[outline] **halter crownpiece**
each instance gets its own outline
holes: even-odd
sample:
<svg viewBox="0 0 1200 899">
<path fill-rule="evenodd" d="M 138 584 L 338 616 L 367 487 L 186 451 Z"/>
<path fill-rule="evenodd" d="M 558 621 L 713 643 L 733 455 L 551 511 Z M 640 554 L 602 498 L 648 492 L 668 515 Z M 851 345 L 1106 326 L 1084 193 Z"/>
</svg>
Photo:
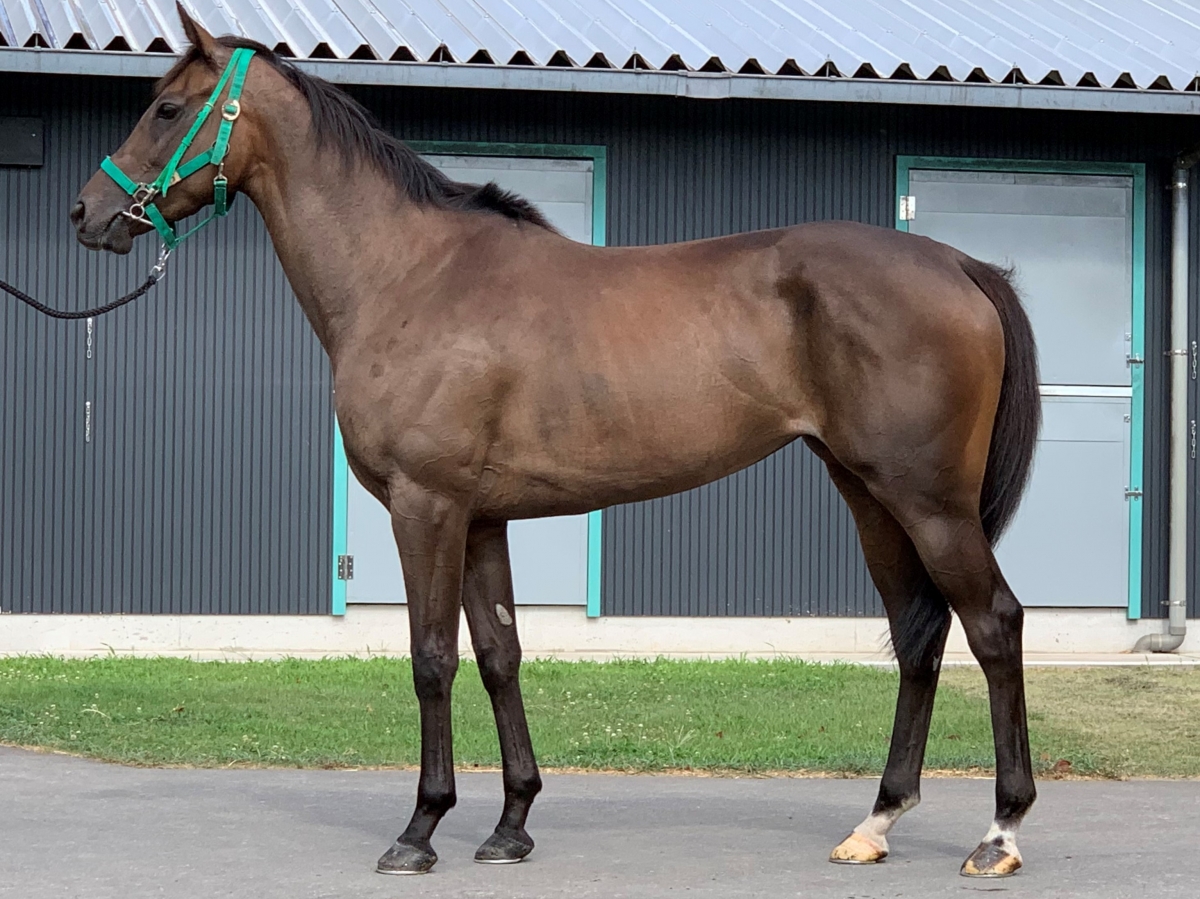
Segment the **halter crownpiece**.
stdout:
<svg viewBox="0 0 1200 899">
<path fill-rule="evenodd" d="M 229 207 L 226 178 L 223 167 L 233 126 L 241 112 L 240 98 L 251 59 L 255 51 L 248 48 L 236 48 L 221 77 L 187 133 L 167 164 L 154 181 L 148 184 L 136 182 L 128 176 L 107 156 L 99 166 L 134 200 L 129 209 L 121 213 L 127 217 L 152 226 L 157 230 L 168 250 L 174 249 L 178 244 L 216 218 L 225 216 Z M 180 236 L 155 206 L 155 197 L 166 196 L 170 187 L 209 165 L 216 165 L 217 172 L 213 179 L 214 199 L 214 213 Z M 221 107 L 221 121 L 216 138 L 211 148 L 184 163 L 182 159 L 218 102 L 227 85 L 229 89 L 225 102 Z"/>
</svg>

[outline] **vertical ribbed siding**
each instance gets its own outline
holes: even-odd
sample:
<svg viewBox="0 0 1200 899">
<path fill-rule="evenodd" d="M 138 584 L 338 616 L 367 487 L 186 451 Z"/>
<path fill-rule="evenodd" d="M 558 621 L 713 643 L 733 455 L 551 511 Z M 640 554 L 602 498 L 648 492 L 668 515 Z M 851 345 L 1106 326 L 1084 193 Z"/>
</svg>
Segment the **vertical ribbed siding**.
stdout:
<svg viewBox="0 0 1200 899">
<path fill-rule="evenodd" d="M 864 564 L 857 564 L 859 551 L 852 519 L 819 461 L 798 442 L 738 473 L 707 486 L 652 502 L 620 506 L 605 512 L 602 583 L 607 601 L 606 615 L 755 615 L 764 616 L 872 614 L 876 600 Z"/>
<path fill-rule="evenodd" d="M 312 611 L 328 609 L 330 405 L 326 365 L 280 274 L 253 210 L 243 200 L 231 218 L 177 256 L 164 288 L 126 313 L 129 334 L 100 328 L 94 369 L 82 367 L 82 325 L 50 324 L 8 305 L 1 314 L 0 507 L 0 607 L 144 611 Z M 891 225 L 896 153 L 1148 163 L 1144 613 L 1159 616 L 1166 585 L 1168 404 L 1167 385 L 1169 158 L 1193 140 L 1187 119 L 795 103 L 372 88 L 355 91 L 398 135 L 412 139 L 602 144 L 608 149 L 608 244 L 660 243 L 835 217 Z M 605 511 L 602 606 L 606 614 L 879 615 L 849 514 L 813 455 L 798 444 L 731 478 L 675 497 Z M 154 253 L 147 242 L 130 261 L 86 254 L 74 244 L 64 217 L 73 195 L 140 112 L 146 89 L 113 80 L 40 79 L 34 90 L 0 79 L 0 114 L 47 116 L 47 173 L 0 169 L 5 201 L 0 276 L 18 277 L 65 306 L 115 294 L 140 278 Z M 102 466 L 80 444 L 85 376 L 98 391 L 97 427 L 108 448 Z M 62 537 L 73 547 L 44 550 Z M 136 483 L 135 500 L 118 493 Z"/>
<path fill-rule="evenodd" d="M 167 278 L 144 299 L 95 321 L 91 361 L 85 358 L 85 323 L 53 322 L 9 301 L 2 303 L 0 416 L 0 607 L 5 611 L 168 613 L 326 613 L 330 610 L 332 417 L 328 364 L 285 280 L 257 211 L 243 198 L 226 219 L 192 238 L 171 260 Z M 109 80 L 42 79 L 19 93 L 11 80 L 0 83 L 4 103 L 40 113 L 46 124 L 46 163 L 41 169 L 0 169 L 3 198 L 0 275 L 60 308 L 84 308 L 119 295 L 144 278 L 157 252 L 152 237 L 141 238 L 128 258 L 89 253 L 77 244 L 66 217 L 75 196 L 105 154 L 118 147 L 150 96 L 144 84 Z M 92 441 L 84 444 L 83 403 L 93 402 Z"/>
</svg>

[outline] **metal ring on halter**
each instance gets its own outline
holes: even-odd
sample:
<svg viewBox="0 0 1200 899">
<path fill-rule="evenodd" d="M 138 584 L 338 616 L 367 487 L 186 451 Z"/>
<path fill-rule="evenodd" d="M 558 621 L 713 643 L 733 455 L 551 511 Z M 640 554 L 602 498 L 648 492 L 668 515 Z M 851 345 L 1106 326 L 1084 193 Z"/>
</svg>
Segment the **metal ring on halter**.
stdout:
<svg viewBox="0 0 1200 899">
<path fill-rule="evenodd" d="M 232 122 L 238 118 L 241 110 L 239 99 L 232 99 L 223 106 L 221 114 L 223 119 Z"/>
<path fill-rule="evenodd" d="M 146 216 L 146 205 L 151 203 L 157 192 L 151 185 L 139 184 L 132 195 L 132 202 L 129 209 L 120 214 L 134 221 L 154 227 L 154 222 Z"/>
<path fill-rule="evenodd" d="M 135 203 L 127 210 L 121 211 L 120 215 L 130 219 L 130 220 L 149 225 L 153 227 L 154 223 L 145 215 L 145 207 L 139 203 Z"/>
<path fill-rule="evenodd" d="M 140 203 L 135 203 L 127 210 L 121 210 L 120 215 L 140 223 L 155 227 L 154 222 L 145 216 L 145 207 Z"/>
</svg>

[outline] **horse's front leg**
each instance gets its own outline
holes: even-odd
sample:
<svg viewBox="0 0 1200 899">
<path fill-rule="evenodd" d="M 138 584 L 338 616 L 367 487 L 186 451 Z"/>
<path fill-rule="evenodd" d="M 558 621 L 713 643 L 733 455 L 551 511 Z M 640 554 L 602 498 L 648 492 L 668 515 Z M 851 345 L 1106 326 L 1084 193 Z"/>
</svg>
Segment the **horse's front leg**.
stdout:
<svg viewBox="0 0 1200 899">
<path fill-rule="evenodd" d="M 468 535 L 463 591 L 463 603 L 482 679 L 491 699 L 497 727 L 502 758 L 505 799 L 501 818 L 494 832 L 476 853 L 475 860 L 482 863 L 501 864 L 521 861 L 533 848 L 534 844 L 524 827 L 531 804 L 541 788 L 541 781 L 528 729 L 519 682 L 521 652 L 516 626 L 506 522 L 473 524 Z"/>
<path fill-rule="evenodd" d="M 468 515 L 465 505 L 407 482 L 392 486 L 390 493 L 393 528 L 400 551 L 408 601 L 414 685 L 420 708 L 421 736 L 421 764 L 416 807 L 407 829 L 378 862 L 377 871 L 387 874 L 418 874 L 428 872 L 438 859 L 429 841 L 439 821 L 456 802 L 453 762 L 451 720 L 451 687 L 458 665 L 458 632 Z"/>
</svg>

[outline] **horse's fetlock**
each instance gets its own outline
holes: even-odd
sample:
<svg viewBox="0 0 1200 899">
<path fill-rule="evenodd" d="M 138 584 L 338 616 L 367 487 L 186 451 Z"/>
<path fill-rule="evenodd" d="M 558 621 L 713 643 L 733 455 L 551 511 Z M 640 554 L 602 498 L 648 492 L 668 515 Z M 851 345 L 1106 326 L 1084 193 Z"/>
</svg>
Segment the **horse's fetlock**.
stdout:
<svg viewBox="0 0 1200 899">
<path fill-rule="evenodd" d="M 451 786 L 447 787 L 437 787 L 423 788 L 418 791 L 418 804 L 420 808 L 428 812 L 439 815 L 446 813 L 456 805 L 457 799 L 455 787 Z"/>
<path fill-rule="evenodd" d="M 536 769 L 531 772 L 516 773 L 510 777 L 506 775 L 504 780 L 506 792 L 524 801 L 531 802 L 542 790 L 542 781 L 539 773 Z"/>
<path fill-rule="evenodd" d="M 1031 777 L 1027 783 L 1016 786 L 998 803 L 996 821 L 1007 826 L 1014 827 L 1018 825 L 1036 801 L 1037 795 L 1036 787 Z"/>
</svg>

